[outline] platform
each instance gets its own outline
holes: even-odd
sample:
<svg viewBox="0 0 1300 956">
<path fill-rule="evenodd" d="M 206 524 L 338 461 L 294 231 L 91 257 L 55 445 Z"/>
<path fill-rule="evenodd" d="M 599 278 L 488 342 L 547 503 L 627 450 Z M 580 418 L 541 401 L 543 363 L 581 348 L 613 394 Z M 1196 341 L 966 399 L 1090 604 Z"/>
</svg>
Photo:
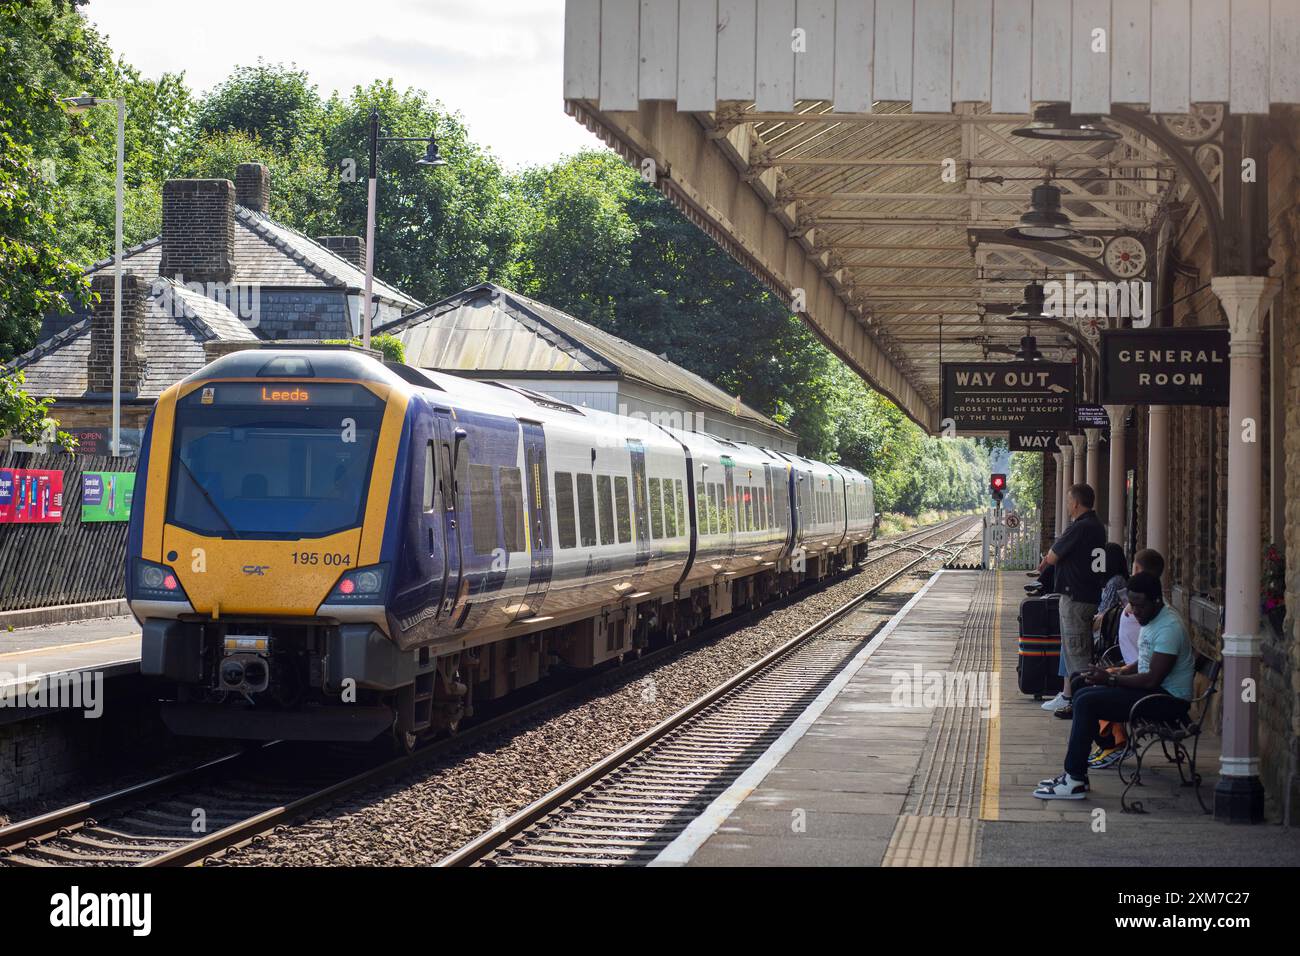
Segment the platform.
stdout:
<svg viewBox="0 0 1300 956">
<path fill-rule="evenodd" d="M 107 679 L 140 673 L 141 632 L 133 617 L 127 615 L 55 625 L 24 628 L 0 632 L 0 694 L 12 698 L 24 687 L 29 687 L 43 675 L 72 675 L 95 674 Z M 10 705 L 0 707 L 0 724 L 26 719 L 49 710 Z"/>
<path fill-rule="evenodd" d="M 1060 773 L 1069 723 L 1055 718 L 1016 687 L 1017 615 L 1025 576 L 1020 572 L 941 571 L 881 629 L 859 635 L 864 644 L 841 674 L 780 739 L 655 861 L 658 865 L 729 866 L 799 865 L 942 866 L 1038 864 L 1203 866 L 1216 856 L 1235 865 L 1300 865 L 1300 833 L 1269 824 L 1231 828 L 1201 811 L 1191 790 L 1181 787 L 1175 766 L 1148 754 L 1141 787 L 1129 792 L 1150 811 L 1142 815 L 1121 812 L 1121 785 L 1115 768 L 1092 773 L 1089 800 L 1042 802 L 1031 795 L 1037 780 Z M 1198 758 L 1207 803 L 1211 804 L 1218 771 L 1218 738 L 1206 734 Z M 956 681 L 957 696 L 942 704 L 937 681 Z"/>
</svg>

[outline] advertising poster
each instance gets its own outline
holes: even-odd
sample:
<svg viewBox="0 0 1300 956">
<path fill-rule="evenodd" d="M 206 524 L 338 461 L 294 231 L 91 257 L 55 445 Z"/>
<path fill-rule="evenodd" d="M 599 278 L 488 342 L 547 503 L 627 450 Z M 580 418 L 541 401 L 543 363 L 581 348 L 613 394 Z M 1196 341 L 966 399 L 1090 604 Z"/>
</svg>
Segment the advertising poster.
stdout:
<svg viewBox="0 0 1300 956">
<path fill-rule="evenodd" d="M 129 519 L 133 496 L 135 472 L 85 472 L 82 476 L 82 500 L 81 521 L 86 522 L 125 521 Z"/>
<path fill-rule="evenodd" d="M 13 523 L 61 523 L 63 499 L 63 472 L 58 470 L 19 469 L 0 469 L 0 522 Z"/>
</svg>

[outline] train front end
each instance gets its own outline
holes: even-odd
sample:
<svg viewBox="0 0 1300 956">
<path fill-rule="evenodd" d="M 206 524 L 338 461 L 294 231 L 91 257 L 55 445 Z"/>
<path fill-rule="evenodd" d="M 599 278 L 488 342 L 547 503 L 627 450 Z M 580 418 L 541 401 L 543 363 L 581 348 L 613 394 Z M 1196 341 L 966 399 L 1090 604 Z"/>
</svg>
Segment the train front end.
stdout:
<svg viewBox="0 0 1300 956">
<path fill-rule="evenodd" d="M 370 739 L 393 723 L 382 680 L 372 680 L 394 653 L 385 612 L 392 583 L 395 545 L 393 505 L 401 496 L 394 484 L 402 454 L 407 391 L 380 363 L 348 350 L 283 350 L 266 348 L 238 352 L 219 359 L 165 392 L 154 409 L 140 460 L 127 554 L 127 597 L 142 628 L 142 672 L 172 681 L 177 692 L 162 712 L 169 727 L 181 734 L 258 739 Z"/>
</svg>

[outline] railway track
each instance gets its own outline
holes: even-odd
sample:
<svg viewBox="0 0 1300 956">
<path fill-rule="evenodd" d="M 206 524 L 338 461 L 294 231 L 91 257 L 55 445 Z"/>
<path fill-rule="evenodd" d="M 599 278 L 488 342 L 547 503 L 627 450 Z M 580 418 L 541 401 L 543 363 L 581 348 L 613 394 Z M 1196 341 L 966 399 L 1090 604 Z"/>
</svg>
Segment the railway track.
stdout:
<svg viewBox="0 0 1300 956">
<path fill-rule="evenodd" d="M 651 651 L 615 670 L 601 672 L 474 724 L 453 737 L 432 741 L 412 753 L 384 761 L 350 748 L 324 748 L 331 758 L 326 769 L 321 745 L 275 743 L 252 747 L 0 829 L 0 866 L 170 866 L 195 864 L 362 790 L 400 776 L 420 766 L 473 748 L 476 743 L 616 683 L 623 684 L 700 643 L 745 626 L 778 605 L 769 605 L 712 626 L 674 644 Z M 963 516 L 882 542 L 862 568 L 912 550 L 920 555 L 886 580 L 891 581 L 941 550 L 953 557 L 952 529 L 968 529 L 971 519 Z M 799 601 L 844 578 L 840 575 L 798 592 L 791 600 Z M 947 535 L 946 544 L 930 547 L 920 542 Z"/>
<path fill-rule="evenodd" d="M 851 612 L 918 565 L 942 552 L 949 561 L 962 551 L 947 546 L 969 529 L 969 524 L 943 544 L 919 548 L 919 555 L 869 590 L 851 600 L 725 683 L 443 860 L 439 866 L 580 865 L 643 865 L 651 862 L 794 722 L 866 640 L 837 638 L 831 632 Z"/>
</svg>

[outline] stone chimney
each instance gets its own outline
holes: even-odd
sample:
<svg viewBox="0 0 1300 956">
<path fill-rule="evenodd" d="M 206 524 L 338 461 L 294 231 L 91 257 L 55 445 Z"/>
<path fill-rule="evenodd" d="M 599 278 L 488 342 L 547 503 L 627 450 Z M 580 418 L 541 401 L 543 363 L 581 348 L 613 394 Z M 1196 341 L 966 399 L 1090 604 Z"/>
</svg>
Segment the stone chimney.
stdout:
<svg viewBox="0 0 1300 956">
<path fill-rule="evenodd" d="M 163 188 L 161 276 L 187 282 L 230 282 L 234 276 L 234 224 L 235 186 L 227 179 L 184 179 L 166 181 Z"/>
<path fill-rule="evenodd" d="M 237 204 L 253 211 L 264 213 L 269 213 L 270 189 L 270 173 L 268 167 L 260 163 L 242 163 L 237 166 L 235 183 Z"/>
<path fill-rule="evenodd" d="M 365 244 L 363 238 L 355 236 L 321 236 L 316 239 L 324 247 L 352 264 L 358 268 L 364 270 L 365 264 Z"/>
<path fill-rule="evenodd" d="M 121 388 L 124 393 L 138 392 L 144 366 L 145 321 L 150 289 L 149 282 L 134 273 L 124 272 L 122 278 L 121 337 Z M 88 387 L 91 392 L 108 393 L 113 389 L 114 277 L 111 270 L 92 277 L 92 290 L 100 296 L 91 313 L 91 346 L 88 364 Z"/>
</svg>

